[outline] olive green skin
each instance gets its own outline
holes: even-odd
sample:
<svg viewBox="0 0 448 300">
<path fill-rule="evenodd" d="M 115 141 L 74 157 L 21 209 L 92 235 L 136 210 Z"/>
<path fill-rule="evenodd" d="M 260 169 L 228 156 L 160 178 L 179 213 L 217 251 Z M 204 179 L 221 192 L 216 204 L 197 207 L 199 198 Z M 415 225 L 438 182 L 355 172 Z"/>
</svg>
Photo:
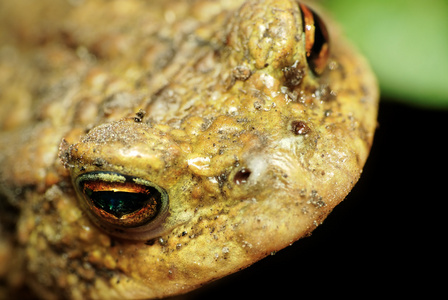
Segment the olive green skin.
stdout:
<svg viewBox="0 0 448 300">
<path fill-rule="evenodd" d="M 0 163 L 1 179 L 0 276 L 8 287 L 0 290 L 7 297 L 28 286 L 34 294 L 45 299 L 92 299 L 155 298 L 184 293 L 208 282 L 237 271 L 309 234 L 349 192 L 358 179 L 371 147 L 376 126 L 378 95 L 376 82 L 367 64 L 327 22 L 331 43 L 328 65 L 320 76 L 314 74 L 307 62 L 301 14 L 297 2 L 291 0 L 103 1 L 2 1 L 0 6 L 0 108 Z M 169 198 L 168 214 L 144 230 L 144 234 L 124 230 L 120 238 L 106 225 L 99 225 L 87 210 L 73 185 L 79 175 L 98 171 L 114 172 L 143 179 L 165 190 Z"/>
</svg>

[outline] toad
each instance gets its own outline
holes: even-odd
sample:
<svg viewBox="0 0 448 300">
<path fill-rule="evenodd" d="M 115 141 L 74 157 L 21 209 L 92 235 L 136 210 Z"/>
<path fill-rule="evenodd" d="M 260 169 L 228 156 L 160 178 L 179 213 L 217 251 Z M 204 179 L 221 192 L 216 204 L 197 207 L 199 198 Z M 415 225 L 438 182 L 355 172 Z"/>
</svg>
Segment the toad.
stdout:
<svg viewBox="0 0 448 300">
<path fill-rule="evenodd" d="M 88 1 L 20 0 L 0 3 L 0 173 L 0 262 L 1 292 L 10 295 L 25 286 L 35 295 L 44 299 L 145 299 L 181 294 L 244 268 L 310 234 L 349 192 L 358 180 L 372 144 L 376 122 L 378 95 L 376 82 L 365 60 L 351 48 L 330 22 L 308 4 L 291 0 L 202 0 L 186 1 L 92 0 Z"/>
</svg>

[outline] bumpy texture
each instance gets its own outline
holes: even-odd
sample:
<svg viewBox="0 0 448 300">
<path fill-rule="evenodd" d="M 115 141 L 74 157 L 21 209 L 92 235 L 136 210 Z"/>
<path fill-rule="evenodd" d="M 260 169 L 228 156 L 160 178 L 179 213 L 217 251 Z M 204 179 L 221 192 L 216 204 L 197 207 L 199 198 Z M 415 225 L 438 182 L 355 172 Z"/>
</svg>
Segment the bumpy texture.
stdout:
<svg viewBox="0 0 448 300">
<path fill-rule="evenodd" d="M 219 0 L 174 1 L 94 0 L 86 1 L 23 0 L 0 2 L 0 168 L 1 172 L 0 273 L 3 295 L 9 295 L 25 285 L 42 298 L 100 299 L 161 297 L 185 292 L 245 267 L 309 234 L 348 193 L 359 178 L 370 149 L 376 124 L 378 94 L 375 81 L 367 65 L 328 24 L 331 42 L 329 63 L 321 76 L 316 76 L 307 64 L 301 14 L 297 2 L 290 0 Z M 73 187 L 74 178 L 89 171 L 111 171 L 138 177 L 162 187 L 169 196 L 169 212 L 147 241 L 133 241 L 112 236 L 89 219 Z"/>
</svg>

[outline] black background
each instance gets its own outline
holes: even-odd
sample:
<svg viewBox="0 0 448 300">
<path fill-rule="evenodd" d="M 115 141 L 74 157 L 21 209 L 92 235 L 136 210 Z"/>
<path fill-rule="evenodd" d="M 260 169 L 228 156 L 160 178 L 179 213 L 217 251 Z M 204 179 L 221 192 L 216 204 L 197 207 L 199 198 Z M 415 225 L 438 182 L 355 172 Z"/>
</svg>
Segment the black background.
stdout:
<svg viewBox="0 0 448 300">
<path fill-rule="evenodd" d="M 359 182 L 348 196 L 311 235 L 242 271 L 212 283 L 187 295 L 187 299 L 265 299 L 269 298 L 278 299 L 313 297 L 356 296 L 360 297 L 371 296 L 389 297 L 446 295 L 447 275 L 446 257 L 447 253 L 445 223 L 448 180 L 446 159 L 448 144 L 447 134 L 448 111 L 437 111 L 408 106 L 391 101 L 382 101 L 380 105 L 379 123 L 371 153 Z"/>
</svg>

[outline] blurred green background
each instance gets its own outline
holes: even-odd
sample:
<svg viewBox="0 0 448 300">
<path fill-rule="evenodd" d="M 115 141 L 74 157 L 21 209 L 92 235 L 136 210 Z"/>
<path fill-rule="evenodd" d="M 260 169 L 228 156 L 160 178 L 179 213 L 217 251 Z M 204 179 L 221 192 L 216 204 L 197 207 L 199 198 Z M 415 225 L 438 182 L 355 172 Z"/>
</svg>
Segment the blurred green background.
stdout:
<svg viewBox="0 0 448 300">
<path fill-rule="evenodd" d="M 425 1 L 411 0 L 321 0 L 322 4 L 341 25 L 345 33 L 369 60 L 379 80 L 382 99 L 398 101 L 430 108 L 448 109 L 448 0 L 429 0 Z"/>
</svg>

